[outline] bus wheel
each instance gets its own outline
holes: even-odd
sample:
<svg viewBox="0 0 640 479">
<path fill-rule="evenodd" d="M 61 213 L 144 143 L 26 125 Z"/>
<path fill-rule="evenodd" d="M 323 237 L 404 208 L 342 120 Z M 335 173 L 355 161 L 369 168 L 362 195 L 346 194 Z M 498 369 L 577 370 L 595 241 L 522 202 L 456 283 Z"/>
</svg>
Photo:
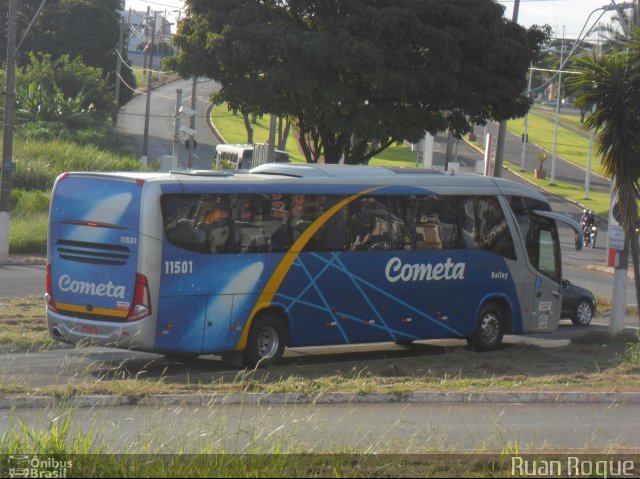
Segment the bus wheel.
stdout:
<svg viewBox="0 0 640 479">
<path fill-rule="evenodd" d="M 251 328 L 245 353 L 245 365 L 252 368 L 258 366 L 266 366 L 277 363 L 281 358 L 284 352 L 286 340 L 286 329 L 281 319 L 271 314 L 267 314 L 257 318 Z"/>
<path fill-rule="evenodd" d="M 476 333 L 473 340 L 474 349 L 478 352 L 495 350 L 499 347 L 502 341 L 504 333 L 504 323 L 500 309 L 494 304 L 488 304 L 482 308 L 478 317 L 476 329 Z"/>
</svg>

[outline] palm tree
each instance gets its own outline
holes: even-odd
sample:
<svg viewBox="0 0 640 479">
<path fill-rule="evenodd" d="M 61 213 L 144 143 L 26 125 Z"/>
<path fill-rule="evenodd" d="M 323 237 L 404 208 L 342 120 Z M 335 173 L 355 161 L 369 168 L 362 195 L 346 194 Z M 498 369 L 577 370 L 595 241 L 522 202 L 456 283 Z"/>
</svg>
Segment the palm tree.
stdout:
<svg viewBox="0 0 640 479">
<path fill-rule="evenodd" d="M 583 73 L 574 77 L 571 81 L 585 92 L 577 99 L 576 104 L 595 104 L 595 110 L 584 124 L 587 129 L 596 129 L 596 152 L 602 155 L 602 164 L 605 175 L 613 180 L 618 193 L 621 216 L 621 224 L 625 230 L 626 242 L 630 244 L 634 268 L 636 295 L 640 300 L 640 269 L 638 263 L 638 243 L 635 232 L 638 222 L 638 202 L 640 196 L 640 29 L 635 29 L 631 37 L 623 45 L 600 57 L 595 54 L 588 55 L 579 61 L 579 70 Z"/>
<path fill-rule="evenodd" d="M 621 10 L 622 17 L 619 15 L 615 15 L 610 19 L 609 23 L 600 23 L 593 28 L 593 33 L 597 33 L 604 40 L 600 47 L 604 51 L 610 51 L 613 49 L 618 48 L 627 41 L 627 34 L 625 25 L 629 25 L 633 23 L 633 15 L 626 10 Z"/>
</svg>

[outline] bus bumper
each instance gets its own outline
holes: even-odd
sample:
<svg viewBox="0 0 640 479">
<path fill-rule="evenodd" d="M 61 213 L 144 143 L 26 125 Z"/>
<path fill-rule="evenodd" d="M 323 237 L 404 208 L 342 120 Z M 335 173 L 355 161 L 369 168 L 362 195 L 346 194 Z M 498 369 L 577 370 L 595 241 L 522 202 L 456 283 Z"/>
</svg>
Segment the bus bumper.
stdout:
<svg viewBox="0 0 640 479">
<path fill-rule="evenodd" d="M 123 349 L 133 349 L 145 351 L 153 351 L 155 344 L 155 333 L 151 316 L 139 321 L 128 323 L 96 321 L 65 316 L 47 309 L 47 316 L 48 330 L 51 337 L 60 341 L 76 345 L 88 345 L 112 347 Z"/>
</svg>

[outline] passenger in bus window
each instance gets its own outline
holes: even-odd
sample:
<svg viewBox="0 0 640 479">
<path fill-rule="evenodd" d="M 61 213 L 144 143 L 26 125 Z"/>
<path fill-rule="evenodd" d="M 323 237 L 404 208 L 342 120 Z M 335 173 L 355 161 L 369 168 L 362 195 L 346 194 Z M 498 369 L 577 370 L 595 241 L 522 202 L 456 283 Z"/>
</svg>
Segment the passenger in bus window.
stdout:
<svg viewBox="0 0 640 479">
<path fill-rule="evenodd" d="M 228 207 L 221 197 L 217 197 L 214 202 L 205 202 L 203 210 L 204 215 L 201 221 L 197 224 L 197 228 L 205 232 L 205 240 L 203 246 L 207 252 L 218 253 L 226 252 L 230 249 L 228 243 L 230 236 L 230 215 Z"/>
<path fill-rule="evenodd" d="M 292 233 L 290 221 L 291 217 L 288 203 L 290 202 L 290 198 L 278 194 L 272 196 L 271 209 L 271 218 L 279 221 L 279 225 L 274 231 L 271 236 L 271 251 L 278 252 L 283 251 L 287 251 L 290 247 L 292 243 Z"/>
</svg>

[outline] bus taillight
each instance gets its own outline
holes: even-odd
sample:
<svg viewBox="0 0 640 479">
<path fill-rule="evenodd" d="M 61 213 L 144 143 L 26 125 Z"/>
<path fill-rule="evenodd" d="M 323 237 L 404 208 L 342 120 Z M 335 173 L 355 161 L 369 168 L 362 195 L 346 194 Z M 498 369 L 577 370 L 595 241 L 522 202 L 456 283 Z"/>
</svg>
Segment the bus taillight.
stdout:
<svg viewBox="0 0 640 479">
<path fill-rule="evenodd" d="M 57 308 L 53 296 L 53 283 L 51 267 L 51 263 L 47 263 L 46 268 L 46 272 L 45 295 L 45 299 L 47 303 L 47 307 L 50 311 L 57 312 Z"/>
<path fill-rule="evenodd" d="M 133 304 L 130 310 L 127 318 L 127 322 L 131 322 L 143 319 L 151 314 L 150 292 L 147 279 L 144 275 L 137 273 L 133 300 Z"/>
</svg>

